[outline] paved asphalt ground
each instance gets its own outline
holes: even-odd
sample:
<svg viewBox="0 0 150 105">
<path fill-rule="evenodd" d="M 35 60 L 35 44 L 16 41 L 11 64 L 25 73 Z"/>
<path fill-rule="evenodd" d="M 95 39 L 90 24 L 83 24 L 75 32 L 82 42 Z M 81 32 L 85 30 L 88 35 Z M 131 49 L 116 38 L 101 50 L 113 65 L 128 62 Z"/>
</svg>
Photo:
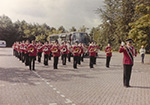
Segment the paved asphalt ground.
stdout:
<svg viewBox="0 0 150 105">
<path fill-rule="evenodd" d="M 118 52 L 113 52 L 113 56 L 111 60 L 111 64 L 109 69 L 105 67 L 105 52 L 100 52 L 98 60 L 97 58 L 97 63 L 94 67 L 94 69 L 90 69 L 88 65 L 89 65 L 89 59 L 87 58 L 83 59 L 85 60 L 82 64 L 78 66 L 78 69 L 73 69 L 73 64 L 67 62 L 67 65 L 65 66 L 62 65 L 59 57 L 59 65 L 58 70 L 53 70 L 52 63 L 53 65 L 53 60 L 49 62 L 49 66 L 45 66 L 41 63 L 36 62 L 36 72 L 31 71 L 22 63 L 16 57 L 12 56 L 12 48 L 0 48 L 0 105 L 150 105 L 150 55 L 146 55 L 145 64 L 140 64 L 140 54 L 135 59 L 135 64 L 133 68 L 132 76 L 130 85 L 132 86 L 129 88 L 124 88 L 123 83 L 122 54 L 116 53 Z"/>
</svg>

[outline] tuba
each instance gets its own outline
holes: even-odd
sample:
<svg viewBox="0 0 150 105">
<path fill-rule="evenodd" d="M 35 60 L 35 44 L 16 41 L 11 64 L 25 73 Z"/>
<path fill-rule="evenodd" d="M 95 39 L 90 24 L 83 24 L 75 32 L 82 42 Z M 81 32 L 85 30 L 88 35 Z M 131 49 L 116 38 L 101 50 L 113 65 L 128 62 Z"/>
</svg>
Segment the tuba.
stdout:
<svg viewBox="0 0 150 105">
<path fill-rule="evenodd" d="M 34 48 L 32 46 L 29 50 L 30 53 L 31 51 L 31 54 L 34 50 Z"/>
</svg>

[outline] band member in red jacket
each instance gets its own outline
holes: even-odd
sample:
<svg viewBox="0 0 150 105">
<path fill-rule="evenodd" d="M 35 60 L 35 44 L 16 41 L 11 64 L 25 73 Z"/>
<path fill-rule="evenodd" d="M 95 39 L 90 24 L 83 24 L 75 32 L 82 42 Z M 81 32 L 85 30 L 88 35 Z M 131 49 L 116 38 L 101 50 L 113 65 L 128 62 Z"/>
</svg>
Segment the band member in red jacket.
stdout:
<svg viewBox="0 0 150 105">
<path fill-rule="evenodd" d="M 95 47 L 93 42 L 92 42 L 89 47 L 88 50 L 90 58 L 90 65 L 89 63 L 90 68 L 95 68 L 93 66 L 96 55 L 96 49 L 97 51 L 96 47 Z"/>
<path fill-rule="evenodd" d="M 94 46 L 96 47 L 96 56 L 94 58 L 94 64 L 96 64 L 96 59 L 98 55 L 98 50 L 100 50 L 100 48 L 96 42 L 94 42 Z"/>
<path fill-rule="evenodd" d="M 23 63 L 24 61 L 24 57 L 25 59 L 24 55 L 24 51 L 25 41 L 22 41 L 22 43 L 20 45 L 21 59 Z"/>
<path fill-rule="evenodd" d="M 78 63 L 80 66 L 81 62 L 81 55 L 83 54 L 83 50 L 82 43 L 79 43 L 78 47 L 80 48 L 80 51 L 78 59 Z"/>
<path fill-rule="evenodd" d="M 49 50 L 50 48 L 49 60 L 51 60 L 52 54 L 51 49 L 53 45 L 53 44 L 50 40 L 49 42 Z"/>
<path fill-rule="evenodd" d="M 79 55 L 81 51 L 79 46 L 78 45 L 78 41 L 76 41 L 74 46 L 73 47 L 72 51 L 73 49 L 72 54 L 73 52 L 73 68 L 76 69 L 77 69 L 77 65 L 79 57 Z"/>
<path fill-rule="evenodd" d="M 60 50 L 58 40 L 56 40 L 55 43 L 51 49 L 52 55 L 53 53 L 54 61 L 53 65 L 54 69 L 58 69 L 58 62 L 60 54 Z"/>
<path fill-rule="evenodd" d="M 13 46 L 12 44 L 13 51 L 13 55 L 16 56 L 17 56 L 16 50 L 17 52 L 16 48 L 17 44 L 16 43 L 18 42 L 14 42 Z"/>
<path fill-rule="evenodd" d="M 17 46 L 18 50 L 17 48 L 18 52 L 18 57 L 20 61 L 21 59 L 21 48 L 20 50 L 21 46 L 21 42 L 18 42 Z"/>
<path fill-rule="evenodd" d="M 106 57 L 106 67 L 109 68 L 110 62 L 112 55 L 112 49 L 109 43 L 108 45 L 105 49 Z"/>
<path fill-rule="evenodd" d="M 19 58 L 19 42 L 17 40 L 15 48 L 16 50 L 16 57 Z"/>
<path fill-rule="evenodd" d="M 35 71 L 35 60 L 37 55 L 37 51 L 35 41 L 31 41 L 33 42 L 29 45 L 28 45 L 29 59 L 29 68 L 31 71 L 31 69 Z M 32 63 L 33 63 L 33 64 L 32 65 Z"/>
<path fill-rule="evenodd" d="M 48 65 L 48 62 L 50 51 L 49 47 L 48 42 L 44 42 L 46 43 L 43 45 L 44 58 L 44 65 Z"/>
<path fill-rule="evenodd" d="M 133 40 L 132 39 L 128 39 L 127 38 L 126 43 L 125 47 L 123 41 L 122 44 L 119 50 L 120 53 L 123 53 L 123 66 L 124 70 L 123 75 L 123 83 L 125 87 L 130 87 L 129 83 L 130 85 L 130 80 L 132 69 L 132 68 L 134 61 L 134 56 L 138 55 L 137 54 L 137 53 L 133 46 L 132 45 Z"/>
<path fill-rule="evenodd" d="M 70 42 L 69 41 L 67 45 L 68 51 L 68 62 L 71 62 L 71 57 L 72 51 L 72 47 Z"/>
<path fill-rule="evenodd" d="M 83 62 L 84 62 L 84 58 L 86 50 L 87 50 L 86 46 L 82 43 L 81 47 L 82 45 L 82 47 L 81 60 Z"/>
<path fill-rule="evenodd" d="M 37 45 L 37 49 L 38 61 L 40 64 L 42 55 L 43 49 L 43 44 L 39 41 Z"/>
<path fill-rule="evenodd" d="M 24 53 L 25 61 L 25 65 L 28 66 L 29 64 L 29 58 L 28 45 L 30 44 L 28 40 L 26 40 L 24 47 Z"/>
<path fill-rule="evenodd" d="M 60 49 L 62 56 L 62 64 L 65 65 L 66 65 L 66 60 L 68 52 L 67 45 L 66 46 L 66 41 L 65 40 L 60 48 Z"/>
</svg>

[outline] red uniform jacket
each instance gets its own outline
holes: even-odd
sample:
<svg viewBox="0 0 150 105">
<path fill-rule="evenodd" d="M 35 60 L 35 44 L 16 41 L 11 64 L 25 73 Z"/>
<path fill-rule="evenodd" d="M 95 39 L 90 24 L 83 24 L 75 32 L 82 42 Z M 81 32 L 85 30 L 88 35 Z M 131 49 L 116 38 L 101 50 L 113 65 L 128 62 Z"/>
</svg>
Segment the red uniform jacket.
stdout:
<svg viewBox="0 0 150 105">
<path fill-rule="evenodd" d="M 133 61 L 132 60 L 128 53 L 127 49 L 125 47 L 121 46 L 119 50 L 120 53 L 124 52 L 123 53 L 123 57 L 124 55 L 123 60 L 123 64 L 128 65 L 133 65 Z M 133 57 L 137 55 L 137 53 L 135 49 L 133 48 L 135 47 L 130 47 L 132 48 L 129 48 Z"/>
<path fill-rule="evenodd" d="M 59 57 L 60 55 L 60 50 L 59 46 L 55 45 L 51 48 L 51 52 L 53 53 L 53 57 Z"/>
<path fill-rule="evenodd" d="M 89 54 L 89 56 L 94 56 L 95 58 L 96 54 L 96 50 L 94 49 L 98 49 L 94 46 L 89 46 L 88 50 Z M 94 50 L 95 50 L 95 51 L 94 52 Z"/>
<path fill-rule="evenodd" d="M 107 46 L 105 49 L 106 55 L 107 56 L 111 57 L 112 55 L 112 48 Z"/>
<path fill-rule="evenodd" d="M 81 54 L 85 53 L 83 52 L 83 48 L 84 47 L 80 46 L 79 45 L 80 51 L 81 49 L 80 54 Z"/>
<path fill-rule="evenodd" d="M 50 50 L 50 54 L 51 52 L 52 45 L 50 45 L 52 44 L 48 45 Z"/>
<path fill-rule="evenodd" d="M 37 54 L 37 50 L 35 46 L 36 45 L 30 44 L 29 44 L 27 49 L 28 49 L 29 56 L 36 56 Z"/>
<path fill-rule="evenodd" d="M 21 52 L 21 48 L 20 50 L 21 47 L 21 44 L 18 44 L 18 51 Z"/>
<path fill-rule="evenodd" d="M 23 42 L 20 46 L 20 51 L 21 53 L 24 52 L 24 46 Z"/>
<path fill-rule="evenodd" d="M 81 51 L 80 47 L 78 46 L 74 46 L 72 49 L 73 56 L 79 56 Z"/>
<path fill-rule="evenodd" d="M 16 50 L 16 44 L 15 42 L 12 46 L 13 49 Z"/>
<path fill-rule="evenodd" d="M 47 54 L 49 55 L 50 54 L 50 50 L 48 45 L 44 45 L 43 48 L 44 55 Z"/>
<path fill-rule="evenodd" d="M 24 53 L 27 54 L 28 53 L 28 49 L 26 48 L 28 48 L 28 44 L 25 44 L 24 47 Z"/>
<path fill-rule="evenodd" d="M 62 45 L 60 48 L 62 54 L 68 54 L 68 52 L 67 45 Z"/>
<path fill-rule="evenodd" d="M 37 52 L 43 52 L 43 45 L 41 44 L 40 46 L 38 43 L 37 48 Z"/>
</svg>

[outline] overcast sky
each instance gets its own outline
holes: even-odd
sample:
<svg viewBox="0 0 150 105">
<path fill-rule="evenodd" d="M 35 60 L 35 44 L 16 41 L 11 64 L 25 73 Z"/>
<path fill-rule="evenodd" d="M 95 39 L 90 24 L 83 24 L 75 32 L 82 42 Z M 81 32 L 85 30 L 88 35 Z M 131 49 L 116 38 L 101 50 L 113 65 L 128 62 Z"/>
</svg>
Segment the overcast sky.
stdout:
<svg viewBox="0 0 150 105">
<path fill-rule="evenodd" d="M 102 6 L 103 0 L 0 0 L 0 15 L 2 15 L 4 14 L 12 19 L 13 23 L 14 22 L 18 20 L 24 20 L 29 23 L 37 23 L 41 24 L 45 23 L 49 25 L 51 27 L 55 27 L 57 28 L 62 25 L 63 26 L 67 29 L 69 29 L 73 26 L 77 28 L 77 29 L 82 26 L 84 25 L 89 28 L 98 26 L 101 22 L 99 15 L 95 12 L 96 9 Z"/>
</svg>

